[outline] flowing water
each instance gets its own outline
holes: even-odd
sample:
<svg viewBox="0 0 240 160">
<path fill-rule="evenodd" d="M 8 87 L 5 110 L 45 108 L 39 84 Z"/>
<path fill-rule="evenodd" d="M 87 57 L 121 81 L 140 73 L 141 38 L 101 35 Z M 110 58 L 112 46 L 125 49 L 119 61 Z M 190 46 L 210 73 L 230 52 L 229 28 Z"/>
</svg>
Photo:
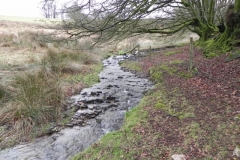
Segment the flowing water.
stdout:
<svg viewBox="0 0 240 160">
<path fill-rule="evenodd" d="M 152 83 L 146 79 L 138 77 L 137 75 L 122 70 L 118 63 L 118 62 L 131 56 L 113 56 L 103 61 L 104 68 L 99 75 L 101 81 L 90 88 L 83 89 L 80 94 L 71 97 L 71 107 L 75 107 L 77 110 L 70 123 L 66 125 L 70 126 L 57 133 L 45 137 L 39 138 L 30 143 L 16 146 L 11 148 L 0 151 L 0 159 L 3 160 L 44 160 L 63 160 L 68 159 L 77 153 L 82 151 L 101 138 L 105 134 L 112 131 L 117 130 L 122 126 L 125 112 L 138 104 L 144 93 L 152 87 Z"/>
</svg>

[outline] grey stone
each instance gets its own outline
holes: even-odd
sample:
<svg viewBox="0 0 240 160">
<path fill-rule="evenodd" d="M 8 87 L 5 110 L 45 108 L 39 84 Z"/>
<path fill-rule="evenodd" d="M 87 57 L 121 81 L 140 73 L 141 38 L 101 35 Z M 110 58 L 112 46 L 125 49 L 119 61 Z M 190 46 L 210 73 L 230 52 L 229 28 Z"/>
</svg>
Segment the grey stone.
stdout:
<svg viewBox="0 0 240 160">
<path fill-rule="evenodd" d="M 233 152 L 233 156 L 240 157 L 240 147 L 238 146 L 236 146 Z"/>
<path fill-rule="evenodd" d="M 172 154 L 172 159 L 175 160 L 186 160 L 185 156 L 182 154 L 174 154 L 173 156 Z"/>
<path fill-rule="evenodd" d="M 75 126 L 71 123 L 67 123 L 69 124 L 65 124 L 65 126 L 70 127 L 71 127 Z"/>
</svg>

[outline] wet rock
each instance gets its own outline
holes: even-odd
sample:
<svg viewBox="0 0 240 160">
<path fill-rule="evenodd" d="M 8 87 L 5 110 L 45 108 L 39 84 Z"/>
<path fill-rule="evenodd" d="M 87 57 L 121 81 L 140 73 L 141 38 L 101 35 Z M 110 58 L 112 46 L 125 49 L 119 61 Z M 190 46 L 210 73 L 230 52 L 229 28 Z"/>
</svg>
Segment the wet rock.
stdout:
<svg viewBox="0 0 240 160">
<path fill-rule="evenodd" d="M 99 96 L 101 94 L 98 92 L 92 92 L 91 91 L 90 96 Z"/>
<path fill-rule="evenodd" d="M 82 95 L 87 95 L 87 92 L 83 92 L 83 93 L 80 94 Z"/>
<path fill-rule="evenodd" d="M 59 132 L 55 132 L 48 137 L 37 139 L 33 142 L 28 144 L 14 147 L 6 150 L 0 151 L 0 159 L 23 159 L 50 160 L 55 159 L 62 160 L 69 159 L 78 152 L 82 151 L 97 141 L 98 141 L 101 136 L 109 132 L 117 130 L 122 126 L 124 117 L 126 110 L 131 108 L 137 105 L 142 97 L 144 92 L 152 87 L 151 83 L 145 79 L 141 79 L 129 72 L 124 72 L 118 64 L 119 60 L 126 58 L 127 56 L 114 57 L 115 58 L 111 57 L 108 59 L 103 61 L 104 65 L 106 66 L 100 74 L 101 79 L 101 83 L 96 84 L 89 88 L 83 89 L 81 93 L 70 98 L 68 102 L 70 107 L 76 107 L 77 112 L 72 117 L 70 122 L 65 125 L 67 127 Z"/>
<path fill-rule="evenodd" d="M 117 98 L 116 97 L 109 95 L 110 96 L 106 97 L 106 100 L 113 101 Z"/>
<path fill-rule="evenodd" d="M 53 126 L 49 128 L 46 134 L 50 135 L 54 133 L 59 131 L 58 128 L 59 127 Z"/>
<path fill-rule="evenodd" d="M 105 115 L 104 115 L 98 118 L 102 118 L 101 125 L 101 126 L 105 133 L 106 133 L 116 130 L 120 129 L 121 125 L 122 127 L 125 112 L 123 111 L 110 111 L 110 110 L 106 112 Z"/>
<path fill-rule="evenodd" d="M 131 93 L 127 93 L 127 96 L 133 96 L 133 94 Z"/>
<path fill-rule="evenodd" d="M 96 122 L 100 124 L 101 123 L 103 119 L 99 118 L 94 119 L 96 120 Z"/>
<path fill-rule="evenodd" d="M 105 101 L 100 97 L 85 97 L 80 99 L 79 98 L 78 103 L 80 102 L 85 104 L 85 105 L 89 104 L 93 104 L 102 103 Z"/>
<path fill-rule="evenodd" d="M 109 85 L 105 88 L 109 89 L 113 87 L 113 85 Z"/>
<path fill-rule="evenodd" d="M 67 104 L 71 104 L 75 102 L 75 100 L 71 98 L 68 98 L 66 101 Z"/>
<path fill-rule="evenodd" d="M 80 126 L 85 122 L 81 119 L 76 119 L 78 120 L 73 120 L 71 124 L 76 125 L 80 125 Z"/>
<path fill-rule="evenodd" d="M 113 104 L 109 105 L 109 108 L 118 107 L 118 105 L 116 104 Z"/>
<path fill-rule="evenodd" d="M 64 125 L 67 127 L 71 127 L 75 126 L 71 123 L 68 123 Z"/>
<path fill-rule="evenodd" d="M 91 107 L 89 104 L 88 109 L 92 110 L 95 109 L 96 106 L 95 105 L 91 105 Z"/>
</svg>

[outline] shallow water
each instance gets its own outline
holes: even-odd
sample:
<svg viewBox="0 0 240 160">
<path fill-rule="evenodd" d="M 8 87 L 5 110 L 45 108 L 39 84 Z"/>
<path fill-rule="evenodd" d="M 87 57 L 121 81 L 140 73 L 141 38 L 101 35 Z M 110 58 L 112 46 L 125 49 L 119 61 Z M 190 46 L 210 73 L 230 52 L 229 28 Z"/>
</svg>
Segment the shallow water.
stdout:
<svg viewBox="0 0 240 160">
<path fill-rule="evenodd" d="M 37 160 L 35 159 L 44 160 L 63 160 L 68 159 L 77 153 L 82 151 L 101 138 L 105 134 L 112 131 L 117 130 L 122 126 L 125 112 L 138 104 L 144 93 L 153 86 L 150 81 L 128 72 L 123 71 L 119 65 L 118 62 L 129 57 L 130 56 L 113 56 L 103 61 L 104 68 L 99 75 L 101 81 L 89 88 L 82 90 L 80 94 L 71 97 L 71 106 L 79 108 L 68 126 L 74 126 L 71 128 L 66 128 L 57 133 L 55 133 L 50 136 L 39 138 L 30 143 L 22 145 L 18 145 L 14 147 L 0 151 L 0 159 L 7 160 Z"/>
</svg>

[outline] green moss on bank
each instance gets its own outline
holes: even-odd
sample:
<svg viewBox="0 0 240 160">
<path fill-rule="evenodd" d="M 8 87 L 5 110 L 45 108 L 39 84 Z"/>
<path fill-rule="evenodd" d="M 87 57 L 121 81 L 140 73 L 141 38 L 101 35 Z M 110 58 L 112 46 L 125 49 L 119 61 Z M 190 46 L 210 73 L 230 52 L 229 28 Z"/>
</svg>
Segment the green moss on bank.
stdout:
<svg viewBox="0 0 240 160">
<path fill-rule="evenodd" d="M 155 111 L 157 112 L 162 111 L 167 113 L 167 115 L 175 117 L 179 119 L 179 120 L 183 120 L 190 117 L 194 117 L 194 107 L 188 103 L 187 99 L 183 98 L 177 89 L 170 91 L 165 90 L 163 83 L 163 72 L 166 72 L 168 74 L 176 74 L 177 70 L 173 68 L 166 64 L 158 66 L 151 68 L 151 78 L 157 83 L 157 87 L 142 99 L 140 104 L 126 113 L 124 124 L 120 130 L 110 133 L 106 135 L 98 142 L 93 145 L 83 152 L 76 155 L 71 159 L 75 160 L 79 160 L 86 159 L 92 160 L 99 159 L 104 160 L 109 159 L 113 160 L 126 159 L 137 159 L 142 156 L 145 157 L 148 153 L 148 151 L 151 151 L 151 159 L 159 159 L 159 154 L 165 154 L 165 148 L 159 148 L 155 147 L 155 140 L 162 137 L 161 133 L 145 133 L 144 128 L 149 126 L 149 110 Z M 165 120 L 159 117 L 160 122 Z M 146 140 L 147 137 L 151 139 Z"/>
<path fill-rule="evenodd" d="M 120 63 L 122 67 L 127 68 L 133 71 L 141 71 L 141 66 L 139 62 L 134 61 L 130 61 L 126 60 L 127 61 L 123 61 Z"/>
<path fill-rule="evenodd" d="M 79 82 L 83 84 L 88 87 L 94 84 L 99 82 L 99 76 L 98 76 L 103 67 L 104 66 L 100 63 L 99 63 L 89 66 L 87 73 L 83 74 L 82 73 L 69 76 L 65 78 L 65 82 L 66 81 L 69 83 L 79 83 Z"/>
<path fill-rule="evenodd" d="M 134 133 L 133 131 L 134 127 L 138 125 L 146 122 L 147 114 L 146 110 L 145 112 L 144 109 L 145 104 L 146 106 L 146 99 L 148 98 L 144 98 L 138 106 L 130 110 L 130 111 L 126 113 L 124 126 L 122 127 L 120 131 L 112 132 L 102 137 L 102 139 L 98 142 L 94 144 L 89 148 L 85 151 L 74 156 L 72 159 L 73 160 L 90 159 L 88 160 L 101 159 L 103 160 L 108 159 L 114 160 L 125 159 L 132 159 L 136 153 L 137 151 L 130 147 L 133 145 L 133 146 L 137 144 L 137 142 L 141 140 L 141 136 Z"/>
</svg>

